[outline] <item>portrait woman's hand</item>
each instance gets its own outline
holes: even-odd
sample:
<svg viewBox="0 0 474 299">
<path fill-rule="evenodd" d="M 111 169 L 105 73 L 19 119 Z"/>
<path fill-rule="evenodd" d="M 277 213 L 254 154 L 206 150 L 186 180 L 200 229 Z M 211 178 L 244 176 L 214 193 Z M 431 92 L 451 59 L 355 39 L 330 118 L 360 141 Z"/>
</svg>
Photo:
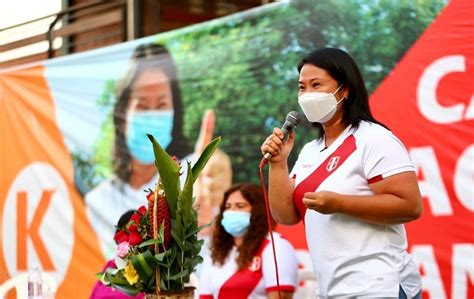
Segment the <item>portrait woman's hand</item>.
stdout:
<svg viewBox="0 0 474 299">
<path fill-rule="evenodd" d="M 227 154 L 218 148 L 211 157 L 206 166 L 201 173 L 196 182 L 194 192 L 196 198 L 195 203 L 199 210 L 198 217 L 199 226 L 209 223 L 215 216 L 213 211 L 218 209 L 223 198 L 224 192 L 232 185 L 232 171 L 230 159 Z M 196 143 L 194 153 L 196 157 L 200 155 L 208 143 L 212 140 L 215 126 L 215 113 L 211 110 L 207 110 L 203 115 L 199 137 Z M 205 235 L 210 233 L 209 227 L 201 231 L 201 235 Z"/>
</svg>

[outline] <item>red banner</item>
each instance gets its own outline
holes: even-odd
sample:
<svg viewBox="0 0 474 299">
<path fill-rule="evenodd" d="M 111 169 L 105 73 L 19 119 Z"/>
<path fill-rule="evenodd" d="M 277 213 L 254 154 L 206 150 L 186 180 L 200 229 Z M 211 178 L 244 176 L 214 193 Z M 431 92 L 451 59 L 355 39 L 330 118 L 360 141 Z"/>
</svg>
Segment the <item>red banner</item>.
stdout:
<svg viewBox="0 0 474 299">
<path fill-rule="evenodd" d="M 410 249 L 422 272 L 424 298 L 474 298 L 474 200 L 473 196 L 474 134 L 473 126 L 474 112 L 473 79 L 474 71 L 474 2 L 470 0 L 451 2 L 405 55 L 391 73 L 382 83 L 372 96 L 371 103 L 376 118 L 386 124 L 406 145 L 416 166 L 424 202 L 424 212 L 422 218 L 407 225 Z"/>
</svg>

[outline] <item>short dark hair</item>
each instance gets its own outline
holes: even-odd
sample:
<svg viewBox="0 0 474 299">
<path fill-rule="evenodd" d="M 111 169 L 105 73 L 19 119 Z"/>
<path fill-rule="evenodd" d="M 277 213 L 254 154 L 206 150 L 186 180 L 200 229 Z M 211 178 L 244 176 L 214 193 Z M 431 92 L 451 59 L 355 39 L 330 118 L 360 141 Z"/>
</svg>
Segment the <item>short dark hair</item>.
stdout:
<svg viewBox="0 0 474 299">
<path fill-rule="evenodd" d="M 139 211 L 136 210 L 129 210 L 120 216 L 120 217 L 116 225 L 115 235 L 118 231 L 123 230 L 130 220 L 133 214 Z M 117 244 L 117 241 L 116 242 Z"/>
<path fill-rule="evenodd" d="M 387 127 L 375 119 L 372 114 L 369 105 L 369 100 L 367 90 L 362 75 L 358 66 L 352 57 L 346 52 L 342 50 L 334 48 L 322 48 L 313 51 L 306 55 L 299 63 L 297 68 L 299 73 L 304 65 L 309 64 L 319 67 L 327 71 L 331 77 L 335 79 L 339 84 L 348 89 L 349 93 L 347 98 L 342 102 L 343 116 L 343 122 L 347 125 L 351 125 L 354 129 L 358 128 L 360 121 L 368 121 Z M 325 135 L 321 124 L 316 122 L 312 125 L 318 129 L 319 139 Z"/>
<path fill-rule="evenodd" d="M 131 174 L 130 164 L 131 162 L 131 156 L 126 143 L 125 129 L 126 121 L 126 112 L 130 99 L 131 87 L 140 74 L 147 70 L 157 68 L 163 71 L 170 80 L 173 104 L 174 116 L 172 134 L 172 140 L 170 144 L 166 149 L 169 154 L 182 158 L 191 152 L 190 148 L 183 133 L 183 115 L 184 111 L 182 103 L 181 94 L 177 78 L 177 72 L 175 64 L 170 54 L 164 46 L 157 44 L 145 44 L 137 47 L 131 59 L 128 69 L 123 77 L 119 82 L 116 92 L 116 102 L 113 113 L 113 118 L 115 129 L 115 139 L 113 159 L 114 171 L 118 178 L 123 182 L 128 182 Z"/>
</svg>

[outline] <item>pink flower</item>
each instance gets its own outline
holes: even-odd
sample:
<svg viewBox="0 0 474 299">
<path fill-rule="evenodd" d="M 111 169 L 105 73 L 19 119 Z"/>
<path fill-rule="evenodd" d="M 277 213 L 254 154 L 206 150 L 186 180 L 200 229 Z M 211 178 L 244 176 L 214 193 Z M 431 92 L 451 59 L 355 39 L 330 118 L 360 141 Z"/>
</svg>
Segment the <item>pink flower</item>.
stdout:
<svg viewBox="0 0 474 299">
<path fill-rule="evenodd" d="M 122 242 L 117 246 L 117 250 L 116 255 L 119 257 L 124 257 L 129 251 L 129 247 L 130 249 L 129 243 L 125 241 L 126 242 Z"/>
</svg>

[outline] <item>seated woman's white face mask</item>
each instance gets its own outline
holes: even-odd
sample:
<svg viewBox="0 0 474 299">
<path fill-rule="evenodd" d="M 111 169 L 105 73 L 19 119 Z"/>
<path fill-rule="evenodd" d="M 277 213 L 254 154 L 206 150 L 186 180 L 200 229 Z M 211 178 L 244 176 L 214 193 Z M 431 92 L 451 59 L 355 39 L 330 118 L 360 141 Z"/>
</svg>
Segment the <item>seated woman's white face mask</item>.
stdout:
<svg viewBox="0 0 474 299">
<path fill-rule="evenodd" d="M 342 86 L 341 84 L 333 93 L 316 91 L 312 92 L 306 92 L 302 94 L 298 97 L 298 103 L 309 122 L 317 122 L 322 123 L 326 122 L 332 118 L 336 112 L 337 106 L 344 98 L 337 101 L 335 95 L 339 90 Z"/>
</svg>

